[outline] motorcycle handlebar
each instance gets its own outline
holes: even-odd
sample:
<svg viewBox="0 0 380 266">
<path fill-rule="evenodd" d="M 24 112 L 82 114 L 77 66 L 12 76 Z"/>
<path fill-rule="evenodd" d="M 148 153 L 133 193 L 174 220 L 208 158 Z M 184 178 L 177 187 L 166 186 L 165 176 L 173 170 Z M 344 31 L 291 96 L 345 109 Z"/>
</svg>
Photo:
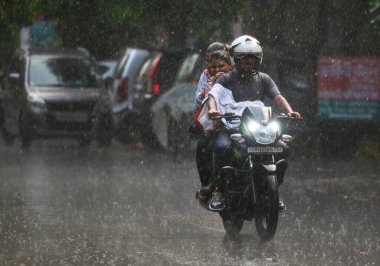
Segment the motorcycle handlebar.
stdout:
<svg viewBox="0 0 380 266">
<path fill-rule="evenodd" d="M 224 118 L 224 119 L 228 120 L 232 120 L 241 119 L 241 116 L 235 115 L 235 113 L 225 113 L 225 114 L 212 117 L 211 119 L 214 120 L 219 120 Z M 276 115 L 276 118 L 281 119 L 285 119 L 296 120 L 296 118 L 291 116 L 284 113 L 279 113 L 281 114 Z"/>
<path fill-rule="evenodd" d="M 236 114 L 234 113 L 225 113 L 225 114 L 212 117 L 211 119 L 214 120 L 219 120 L 225 118 L 223 119 L 230 120 L 241 119 L 241 116 L 234 115 Z"/>
<path fill-rule="evenodd" d="M 296 118 L 284 113 L 281 113 L 276 116 L 278 119 L 286 119 L 295 120 Z"/>
</svg>

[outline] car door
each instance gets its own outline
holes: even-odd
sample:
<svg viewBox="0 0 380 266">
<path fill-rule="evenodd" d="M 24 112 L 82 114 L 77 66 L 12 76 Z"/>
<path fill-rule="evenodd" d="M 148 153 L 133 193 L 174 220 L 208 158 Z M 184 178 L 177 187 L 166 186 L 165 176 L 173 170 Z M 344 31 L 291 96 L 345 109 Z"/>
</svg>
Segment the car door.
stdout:
<svg viewBox="0 0 380 266">
<path fill-rule="evenodd" d="M 18 120 L 20 112 L 23 106 L 25 95 L 25 61 L 23 57 L 18 55 L 13 58 L 5 78 L 4 95 L 4 123 L 5 127 L 9 133 L 14 134 L 18 134 Z"/>
<path fill-rule="evenodd" d="M 153 52 L 150 56 L 146 57 L 142 63 L 141 62 L 141 67 L 139 67 L 136 73 L 134 90 L 134 107 L 140 110 L 143 106 L 144 100 L 144 96 L 147 94 L 148 88 L 147 88 L 151 82 L 151 75 L 150 70 L 154 61 L 159 60 L 160 54 L 153 54 Z"/>
</svg>

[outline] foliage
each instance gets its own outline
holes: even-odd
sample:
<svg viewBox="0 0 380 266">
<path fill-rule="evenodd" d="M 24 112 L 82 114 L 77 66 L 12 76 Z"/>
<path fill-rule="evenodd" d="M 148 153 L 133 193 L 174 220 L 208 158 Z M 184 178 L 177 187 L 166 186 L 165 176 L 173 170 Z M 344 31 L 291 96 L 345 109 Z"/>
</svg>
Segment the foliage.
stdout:
<svg viewBox="0 0 380 266">
<path fill-rule="evenodd" d="M 372 20 L 371 18 L 371 23 L 373 24 L 380 23 L 380 0 L 371 0 L 369 4 L 370 6 L 370 11 L 373 15 Z"/>
<path fill-rule="evenodd" d="M 378 29 L 380 0 L 367 0 L 363 1 L 347 0 L 328 1 L 324 0 L 312 1 L 301 0 L 265 1 L 254 1 L 244 0 L 230 1 L 222 0 L 218 1 L 168 0 L 152 1 L 126 0 L 99 0 L 95 1 L 83 0 L 13 0 L 0 2 L 0 60 L 8 57 L 17 45 L 19 32 L 22 26 L 29 25 L 36 19 L 36 15 L 43 11 L 46 20 L 57 21 L 59 30 L 64 46 L 82 46 L 88 48 L 98 59 L 113 55 L 126 46 L 135 46 L 156 47 L 160 45 L 174 49 L 183 49 L 189 37 L 193 40 L 193 48 L 198 49 L 206 47 L 208 43 L 218 40 L 228 42 L 232 38 L 229 28 L 229 24 L 236 19 L 237 15 L 243 15 L 245 31 L 259 37 L 265 44 L 269 43 L 273 46 L 294 48 L 293 50 L 303 49 L 306 53 L 313 48 L 317 54 L 326 37 L 326 16 L 331 18 L 335 8 L 337 14 L 341 14 L 341 22 L 349 36 L 355 36 L 348 42 L 348 47 L 354 47 L 351 42 L 358 42 L 360 31 L 364 28 L 369 37 L 364 38 L 370 49 L 374 50 L 372 32 Z M 340 5 L 345 10 L 340 10 L 333 5 Z M 363 6 L 367 7 L 367 13 L 363 13 Z M 367 20 L 370 12 L 372 24 Z M 363 23 L 367 23 L 368 27 L 363 27 Z M 356 31 L 349 27 L 357 27 Z M 315 45 L 319 39 L 321 44 Z"/>
<path fill-rule="evenodd" d="M 74 46 L 79 45 L 89 47 L 96 55 L 103 56 L 110 55 L 127 45 L 136 45 L 137 43 L 148 46 L 157 43 L 157 37 L 161 31 L 167 34 L 169 46 L 183 47 L 188 33 L 197 37 L 200 43 L 207 43 L 215 30 L 222 27 L 236 15 L 246 1 L 242 0 L 230 2 L 225 0 L 215 2 L 186 0 L 180 1 L 169 0 L 153 1 L 145 1 L 131 0 L 127 1 L 119 0 L 99 0 L 95 2 L 79 0 L 52 1 L 46 0 L 34 0 L 28 1 L 14 0 L 12 1 L 3 1 L 1 5 L 0 20 L 10 31 L 11 25 L 15 26 L 12 30 L 19 30 L 22 25 L 27 25 L 32 22 L 39 11 L 44 12 L 46 20 L 58 20 L 59 29 L 65 45 Z"/>
</svg>

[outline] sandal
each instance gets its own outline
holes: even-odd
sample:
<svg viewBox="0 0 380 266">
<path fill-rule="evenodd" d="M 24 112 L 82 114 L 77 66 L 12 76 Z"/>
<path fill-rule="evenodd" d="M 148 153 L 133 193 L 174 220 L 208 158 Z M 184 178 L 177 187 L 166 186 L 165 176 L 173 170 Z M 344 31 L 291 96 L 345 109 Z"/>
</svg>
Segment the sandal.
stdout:
<svg viewBox="0 0 380 266">
<path fill-rule="evenodd" d="M 202 188 L 198 191 L 197 191 L 196 195 L 196 199 L 206 202 L 210 199 L 212 195 L 212 191 L 211 191 L 204 187 L 200 187 Z"/>
</svg>

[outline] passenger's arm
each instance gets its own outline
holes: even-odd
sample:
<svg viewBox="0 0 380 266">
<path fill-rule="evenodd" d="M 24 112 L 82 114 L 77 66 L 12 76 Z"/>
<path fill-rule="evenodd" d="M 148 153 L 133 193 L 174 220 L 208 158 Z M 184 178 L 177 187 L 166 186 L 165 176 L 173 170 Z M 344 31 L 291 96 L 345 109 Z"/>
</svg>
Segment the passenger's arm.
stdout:
<svg viewBox="0 0 380 266">
<path fill-rule="evenodd" d="M 301 115 L 297 112 L 294 112 L 291 107 L 290 105 L 285 98 L 281 95 L 277 95 L 274 99 L 274 101 L 279 108 L 287 114 L 297 119 L 302 119 Z"/>
<path fill-rule="evenodd" d="M 212 95 L 209 95 L 209 101 L 208 99 L 207 103 L 209 110 L 208 115 L 209 113 L 209 117 L 212 117 L 220 115 L 220 113 L 217 108 L 217 105 L 215 99 Z"/>
</svg>

